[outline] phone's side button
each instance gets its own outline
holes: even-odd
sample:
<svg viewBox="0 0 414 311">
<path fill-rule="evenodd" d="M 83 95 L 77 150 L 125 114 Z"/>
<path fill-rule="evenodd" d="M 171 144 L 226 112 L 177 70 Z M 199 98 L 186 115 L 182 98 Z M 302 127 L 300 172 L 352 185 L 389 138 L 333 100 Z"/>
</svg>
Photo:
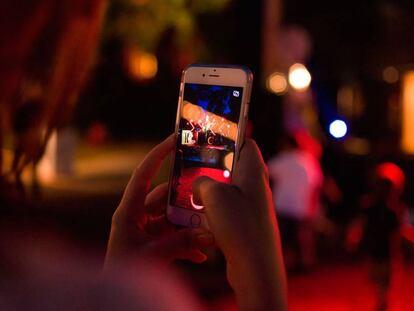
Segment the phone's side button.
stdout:
<svg viewBox="0 0 414 311">
<path fill-rule="evenodd" d="M 199 215 L 195 214 L 193 214 L 190 219 L 190 223 L 191 227 L 199 227 L 201 223 L 201 219 Z"/>
</svg>

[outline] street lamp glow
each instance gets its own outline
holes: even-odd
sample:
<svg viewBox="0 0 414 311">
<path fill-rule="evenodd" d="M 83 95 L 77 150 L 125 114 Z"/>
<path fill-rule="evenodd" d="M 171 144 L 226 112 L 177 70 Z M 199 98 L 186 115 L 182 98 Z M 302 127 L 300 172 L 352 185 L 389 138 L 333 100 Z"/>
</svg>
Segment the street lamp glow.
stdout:
<svg viewBox="0 0 414 311">
<path fill-rule="evenodd" d="M 402 136 L 401 145 L 403 151 L 409 154 L 414 154 L 414 98 L 414 71 L 409 71 L 404 74 L 402 86 Z"/>
<path fill-rule="evenodd" d="M 158 62 L 156 56 L 152 54 L 139 50 L 135 48 L 132 48 L 128 50 L 126 55 L 127 59 L 128 71 L 132 77 L 138 80 L 148 80 L 152 79 L 156 76 L 158 69 Z"/>
<path fill-rule="evenodd" d="M 343 138 L 347 133 L 347 126 L 345 122 L 341 120 L 336 120 L 332 122 L 329 127 L 329 131 L 332 136 L 339 139 L 339 138 Z"/>
<path fill-rule="evenodd" d="M 288 76 L 289 83 L 295 90 L 300 91 L 305 91 L 309 86 L 311 82 L 311 76 L 309 72 L 303 64 L 297 64 L 299 63 L 292 65 L 289 69 L 289 78 Z"/>
<path fill-rule="evenodd" d="M 288 84 L 286 78 L 284 74 L 279 72 L 275 72 L 268 77 L 267 82 L 267 88 L 272 92 L 276 94 L 282 94 L 286 92 Z"/>
</svg>

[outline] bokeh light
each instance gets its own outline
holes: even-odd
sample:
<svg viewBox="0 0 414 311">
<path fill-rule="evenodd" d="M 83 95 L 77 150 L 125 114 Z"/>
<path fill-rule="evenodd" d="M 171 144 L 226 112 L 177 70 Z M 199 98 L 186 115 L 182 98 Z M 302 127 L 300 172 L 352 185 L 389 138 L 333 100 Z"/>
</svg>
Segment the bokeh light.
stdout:
<svg viewBox="0 0 414 311">
<path fill-rule="evenodd" d="M 288 84 L 286 78 L 284 74 L 279 72 L 275 72 L 269 76 L 266 82 L 266 83 L 268 90 L 276 94 L 284 94 L 287 90 Z"/>
<path fill-rule="evenodd" d="M 295 90 L 299 91 L 303 91 L 307 90 L 311 82 L 311 76 L 309 72 L 306 67 L 302 64 L 296 64 L 292 65 L 289 69 L 289 83 Z"/>
<path fill-rule="evenodd" d="M 403 80 L 402 87 L 402 142 L 402 150 L 409 154 L 414 154 L 414 98 L 414 71 L 408 71 L 405 75 Z"/>
<path fill-rule="evenodd" d="M 225 170 L 223 171 L 223 175 L 225 178 L 229 178 L 230 176 L 230 171 L 229 170 Z"/>
<path fill-rule="evenodd" d="M 329 128 L 329 132 L 332 136 L 336 138 L 340 138 L 344 137 L 347 133 L 347 126 L 345 122 L 341 120 L 335 120 L 330 124 Z"/>
<path fill-rule="evenodd" d="M 383 77 L 384 81 L 391 84 L 394 83 L 398 82 L 399 78 L 399 74 L 398 70 L 394 67 L 392 66 L 388 66 L 390 67 L 385 68 L 383 72 Z"/>
<path fill-rule="evenodd" d="M 158 69 L 158 62 L 156 57 L 152 54 L 141 51 L 137 49 L 130 49 L 127 53 L 127 64 L 128 70 L 130 74 L 134 79 L 139 80 L 148 80 L 152 79 L 156 76 Z"/>
</svg>

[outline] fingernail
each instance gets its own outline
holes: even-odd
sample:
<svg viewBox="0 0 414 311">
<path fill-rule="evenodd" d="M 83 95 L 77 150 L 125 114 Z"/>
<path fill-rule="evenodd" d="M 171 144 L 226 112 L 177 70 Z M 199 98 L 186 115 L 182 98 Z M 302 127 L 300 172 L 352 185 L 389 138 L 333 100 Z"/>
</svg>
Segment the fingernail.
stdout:
<svg viewBox="0 0 414 311">
<path fill-rule="evenodd" d="M 198 243 L 204 246 L 208 246 L 213 244 L 214 242 L 214 238 L 213 234 L 209 233 L 204 233 L 196 235 L 196 239 Z"/>
</svg>

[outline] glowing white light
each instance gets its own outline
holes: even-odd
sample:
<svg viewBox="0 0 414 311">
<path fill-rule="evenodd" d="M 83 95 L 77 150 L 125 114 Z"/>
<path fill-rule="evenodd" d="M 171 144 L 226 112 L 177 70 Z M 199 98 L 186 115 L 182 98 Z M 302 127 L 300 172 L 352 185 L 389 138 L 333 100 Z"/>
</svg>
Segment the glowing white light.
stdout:
<svg viewBox="0 0 414 311">
<path fill-rule="evenodd" d="M 311 76 L 309 72 L 303 64 L 293 64 L 289 69 L 289 78 L 288 76 L 289 84 L 296 90 L 301 91 L 305 91 L 309 86 L 311 82 Z"/>
<path fill-rule="evenodd" d="M 225 170 L 223 171 L 223 175 L 225 178 L 229 178 L 230 176 L 230 171 L 229 170 Z"/>
<path fill-rule="evenodd" d="M 332 136 L 336 138 L 340 138 L 344 137 L 347 133 L 347 126 L 345 122 L 341 120 L 336 120 L 332 122 L 329 127 L 329 131 Z"/>
</svg>

